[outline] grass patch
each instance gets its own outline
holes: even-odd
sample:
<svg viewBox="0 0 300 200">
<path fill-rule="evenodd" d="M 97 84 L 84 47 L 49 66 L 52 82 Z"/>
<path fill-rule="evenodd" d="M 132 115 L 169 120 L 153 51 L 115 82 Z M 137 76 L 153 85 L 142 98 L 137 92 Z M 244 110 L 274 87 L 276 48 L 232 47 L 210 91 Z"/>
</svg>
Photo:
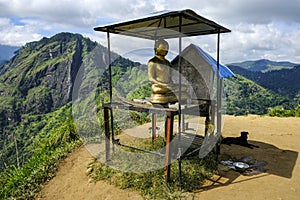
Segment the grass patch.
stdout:
<svg viewBox="0 0 300 200">
<path fill-rule="evenodd" d="M 40 190 L 40 184 L 44 183 L 54 177 L 57 170 L 58 164 L 61 160 L 66 157 L 68 153 L 79 147 L 81 141 L 74 141 L 56 149 L 51 151 L 40 151 L 34 154 L 22 168 L 13 167 L 0 174 L 0 182 L 1 186 L 0 193 L 0 199 L 34 199 Z"/>
<path fill-rule="evenodd" d="M 34 199 L 40 190 L 40 185 L 54 177 L 57 169 L 58 163 L 66 157 L 68 153 L 79 147 L 82 143 L 78 135 L 71 117 L 71 111 L 70 106 L 67 105 L 56 111 L 45 115 L 31 115 L 23 116 L 23 122 L 14 131 L 21 134 L 24 141 L 20 141 L 19 145 L 19 153 L 25 154 L 29 154 L 28 158 L 19 168 L 15 163 L 10 163 L 0 175 L 0 199 Z M 33 132 L 37 134 L 36 136 L 29 133 Z"/>
<path fill-rule="evenodd" d="M 207 155 L 204 159 L 200 159 L 197 154 L 189 157 L 182 160 L 182 190 L 178 190 L 178 162 L 175 160 L 171 165 L 171 173 L 170 182 L 166 183 L 164 176 L 164 171 L 163 167 L 164 163 L 164 157 L 162 157 L 146 153 L 130 154 L 135 151 L 125 148 L 116 148 L 115 152 L 111 156 L 111 162 L 107 164 L 96 162 L 92 163 L 89 167 L 93 169 L 90 175 L 95 181 L 103 180 L 122 189 L 136 190 L 146 199 L 178 199 L 193 195 L 193 191 L 200 189 L 203 181 L 207 178 L 211 177 L 215 170 L 217 165 L 214 152 Z M 163 139 L 161 136 L 158 140 L 158 145 L 152 145 L 152 143 L 144 139 L 142 142 L 136 142 L 134 146 L 143 147 L 149 150 L 156 150 L 160 148 L 159 146 L 163 145 Z M 153 171 L 143 172 L 145 166 Z"/>
</svg>

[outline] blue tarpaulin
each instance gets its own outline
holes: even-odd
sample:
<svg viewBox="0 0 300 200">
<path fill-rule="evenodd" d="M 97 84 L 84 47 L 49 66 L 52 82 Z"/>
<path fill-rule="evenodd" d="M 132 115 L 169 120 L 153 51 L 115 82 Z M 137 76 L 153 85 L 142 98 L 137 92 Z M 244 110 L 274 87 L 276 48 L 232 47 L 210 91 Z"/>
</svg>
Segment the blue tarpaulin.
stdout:
<svg viewBox="0 0 300 200">
<path fill-rule="evenodd" d="M 206 61 L 212 68 L 215 73 L 217 72 L 217 61 L 209 54 L 203 50 L 198 46 L 193 44 L 192 44 L 185 49 L 191 48 L 195 48 L 199 53 Z M 235 78 L 235 74 L 226 66 L 220 63 L 219 64 L 219 74 L 221 78 L 227 78 L 231 76 L 234 76 Z"/>
</svg>

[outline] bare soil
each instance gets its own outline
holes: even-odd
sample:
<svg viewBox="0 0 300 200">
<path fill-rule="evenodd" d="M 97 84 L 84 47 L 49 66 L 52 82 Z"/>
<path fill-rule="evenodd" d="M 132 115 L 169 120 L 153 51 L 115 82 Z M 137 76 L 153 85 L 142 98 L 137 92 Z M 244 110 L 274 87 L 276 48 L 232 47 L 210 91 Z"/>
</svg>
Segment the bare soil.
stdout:
<svg viewBox="0 0 300 200">
<path fill-rule="evenodd" d="M 235 137 L 239 136 L 241 131 L 249 131 L 249 142 L 260 147 L 252 149 L 235 145 L 221 145 L 221 152 L 223 157 L 227 155 L 238 158 L 245 156 L 251 156 L 258 160 L 263 160 L 268 163 L 266 166 L 267 172 L 251 176 L 244 176 L 237 172 L 231 170 L 225 169 L 221 166 L 218 174 L 214 175 L 211 179 L 204 182 L 200 190 L 194 192 L 193 199 L 214 199 L 231 200 L 235 199 L 278 200 L 298 200 L 300 196 L 300 163 L 299 158 L 300 144 L 300 118 L 284 118 L 251 115 L 238 117 L 230 116 L 226 116 L 223 131 L 223 137 Z M 48 200 L 59 199 L 71 200 L 116 199 L 129 200 L 143 199 L 136 191 L 126 190 L 122 190 L 103 181 L 94 182 L 90 180 L 86 174 L 87 166 L 91 162 L 92 156 L 83 146 L 69 155 L 59 166 L 56 176 L 42 187 L 38 200 Z"/>
</svg>

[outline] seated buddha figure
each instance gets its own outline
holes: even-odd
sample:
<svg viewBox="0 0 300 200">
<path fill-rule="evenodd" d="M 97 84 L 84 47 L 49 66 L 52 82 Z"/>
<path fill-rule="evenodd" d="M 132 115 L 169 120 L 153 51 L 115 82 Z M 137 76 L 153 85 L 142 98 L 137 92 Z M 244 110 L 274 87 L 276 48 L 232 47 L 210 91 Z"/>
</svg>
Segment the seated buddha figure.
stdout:
<svg viewBox="0 0 300 200">
<path fill-rule="evenodd" d="M 174 103 L 178 101 L 177 95 L 179 86 L 173 83 L 171 77 L 172 73 L 171 72 L 172 68 L 170 62 L 164 57 L 168 54 L 169 47 L 168 43 L 164 39 L 160 39 L 155 42 L 154 51 L 156 52 L 154 57 L 148 61 L 148 76 L 149 80 L 152 84 L 152 94 L 149 101 L 154 104 L 161 104 Z"/>
</svg>

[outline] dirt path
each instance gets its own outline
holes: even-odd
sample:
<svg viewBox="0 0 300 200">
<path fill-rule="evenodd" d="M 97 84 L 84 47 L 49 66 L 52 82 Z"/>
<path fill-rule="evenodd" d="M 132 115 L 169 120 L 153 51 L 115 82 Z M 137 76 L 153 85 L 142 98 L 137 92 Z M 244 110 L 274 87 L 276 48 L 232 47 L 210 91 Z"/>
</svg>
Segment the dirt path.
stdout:
<svg viewBox="0 0 300 200">
<path fill-rule="evenodd" d="M 109 200 L 113 199 L 132 200 L 138 200 L 143 199 L 137 192 L 125 190 L 122 190 L 102 181 L 94 182 L 90 181 L 86 173 L 87 167 L 90 162 L 92 157 L 88 151 L 83 147 L 82 147 L 70 154 L 60 165 L 57 173 L 55 177 L 46 184 L 43 188 L 40 195 L 39 200 Z"/>
<path fill-rule="evenodd" d="M 211 180 L 207 180 L 200 191 L 195 191 L 194 199 L 220 199 L 224 200 L 243 199 L 253 199 L 260 200 L 265 199 L 286 200 L 295 200 L 300 198 L 300 162 L 299 158 L 300 146 L 300 118 L 279 118 L 263 117 L 252 115 L 239 117 L 226 116 L 223 132 L 223 136 L 239 136 L 240 131 L 247 131 L 250 133 L 249 138 L 251 144 L 258 145 L 260 148 L 251 149 L 234 145 L 221 145 L 222 154 L 227 154 L 239 158 L 243 156 L 251 156 L 259 160 L 263 160 L 268 162 L 266 167 L 268 171 L 259 175 L 249 176 L 245 176 L 233 171 L 222 171 L 220 175 L 215 175 Z M 102 181 L 95 183 L 90 183 L 88 178 L 85 173 L 87 168 L 86 168 L 91 159 L 89 152 L 83 147 L 70 154 L 60 165 L 56 177 L 44 186 L 40 194 L 40 200 L 57 199 L 75 200 L 87 199 L 91 200 L 96 199 L 143 199 L 137 192 L 119 189 Z"/>
</svg>

